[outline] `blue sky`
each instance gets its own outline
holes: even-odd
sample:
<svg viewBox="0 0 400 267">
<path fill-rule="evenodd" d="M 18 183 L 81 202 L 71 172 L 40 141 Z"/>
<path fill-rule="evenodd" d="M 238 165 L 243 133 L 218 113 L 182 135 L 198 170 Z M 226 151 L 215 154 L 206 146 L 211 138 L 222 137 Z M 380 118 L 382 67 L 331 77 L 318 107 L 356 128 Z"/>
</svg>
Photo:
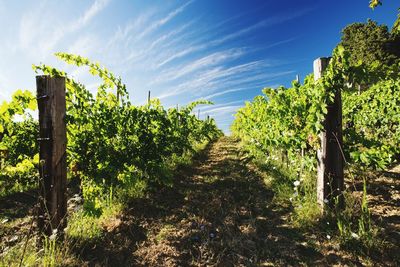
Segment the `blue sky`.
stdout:
<svg viewBox="0 0 400 267">
<path fill-rule="evenodd" d="M 77 69 L 55 60 L 53 53 L 58 51 L 75 53 L 100 62 L 122 78 L 127 85 L 132 103 L 143 104 L 147 96 L 147 91 L 151 90 L 152 97 L 159 97 L 165 106 L 183 105 L 200 98 L 212 100 L 216 105 L 207 107 L 200 107 L 202 117 L 209 115 L 215 118 L 219 126 L 226 131 L 233 119 L 232 114 L 247 101 L 259 94 L 264 87 L 288 86 L 297 74 L 302 78 L 312 71 L 312 61 L 319 56 L 329 56 L 340 39 L 340 30 L 351 22 L 364 22 L 369 18 L 391 26 L 396 17 L 397 1 L 384 1 L 384 5 L 374 10 L 368 9 L 368 0 L 337 1 L 317 0 L 244 1 L 212 0 L 174 1 L 122 1 L 112 0 L 52 1 L 48 0 L 30 1 L 0 1 L 0 23 L 2 30 L 0 37 L 0 101 L 9 99 L 15 89 L 35 89 L 35 80 L 31 64 L 45 63 L 60 68 L 87 85 L 93 92 L 100 81 L 90 76 L 85 69 Z"/>
</svg>

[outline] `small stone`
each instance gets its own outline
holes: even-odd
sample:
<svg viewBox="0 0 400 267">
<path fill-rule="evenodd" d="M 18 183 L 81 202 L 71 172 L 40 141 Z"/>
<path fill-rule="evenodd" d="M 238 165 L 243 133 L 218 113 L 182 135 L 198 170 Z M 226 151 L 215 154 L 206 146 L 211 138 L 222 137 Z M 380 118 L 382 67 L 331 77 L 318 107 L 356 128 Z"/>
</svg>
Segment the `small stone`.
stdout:
<svg viewBox="0 0 400 267">
<path fill-rule="evenodd" d="M 14 236 L 12 237 L 7 241 L 10 242 L 14 242 L 18 240 L 18 236 Z"/>
<path fill-rule="evenodd" d="M 198 236 L 193 236 L 192 239 L 193 242 L 200 242 L 200 237 Z"/>
<path fill-rule="evenodd" d="M 358 240 L 360 238 L 359 235 L 353 232 L 352 231 L 351 235 L 354 239 Z"/>
<path fill-rule="evenodd" d="M 212 239 L 216 237 L 217 235 L 218 234 L 214 231 L 211 231 L 209 234 L 210 238 Z"/>
</svg>

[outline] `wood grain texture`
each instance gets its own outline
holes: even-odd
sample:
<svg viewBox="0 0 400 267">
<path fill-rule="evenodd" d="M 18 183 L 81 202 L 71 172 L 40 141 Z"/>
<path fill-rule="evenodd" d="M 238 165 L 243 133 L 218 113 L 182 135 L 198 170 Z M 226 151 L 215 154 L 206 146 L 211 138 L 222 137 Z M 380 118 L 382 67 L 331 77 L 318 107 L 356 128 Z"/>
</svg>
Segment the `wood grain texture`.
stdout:
<svg viewBox="0 0 400 267">
<path fill-rule="evenodd" d="M 317 174 L 317 200 L 323 210 L 326 204 L 332 208 L 335 204 L 334 198 L 339 196 L 339 206 L 343 206 L 343 198 L 342 194 L 344 181 L 343 167 L 344 169 L 343 146 L 342 119 L 342 107 L 341 90 L 335 90 L 335 95 L 333 103 L 329 104 L 327 107 L 327 113 L 322 123 L 323 125 L 323 129 L 320 134 L 321 143 L 320 148 L 317 152 L 318 163 Z M 329 64 L 330 58 L 319 58 L 314 61 L 314 79 L 317 80 L 322 77 L 324 71 Z M 334 90 L 333 88 L 326 88 L 326 90 Z"/>
<path fill-rule="evenodd" d="M 56 228 L 60 234 L 66 225 L 66 213 L 67 209 L 66 196 L 66 183 L 67 175 L 66 148 L 67 144 L 65 119 L 66 113 L 65 88 L 65 77 L 36 76 L 39 117 L 39 141 L 40 153 L 39 151 L 40 161 L 39 167 L 40 175 L 40 203 L 38 221 L 38 226 L 41 232 L 46 235 L 51 235 Z"/>
</svg>

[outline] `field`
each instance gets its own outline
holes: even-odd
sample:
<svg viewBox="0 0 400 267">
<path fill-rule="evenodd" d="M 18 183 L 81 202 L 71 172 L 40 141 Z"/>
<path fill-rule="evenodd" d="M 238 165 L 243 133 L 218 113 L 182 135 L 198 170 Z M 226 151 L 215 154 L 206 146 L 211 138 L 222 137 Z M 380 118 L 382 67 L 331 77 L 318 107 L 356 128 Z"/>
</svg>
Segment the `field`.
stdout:
<svg viewBox="0 0 400 267">
<path fill-rule="evenodd" d="M 242 48 L 216 52 L 169 72 L 162 69 L 152 85 L 165 79 L 166 83 L 182 79 L 180 85 L 169 84 L 169 92 L 152 98 L 150 89 L 146 101 L 139 105 L 136 92 L 127 86 L 120 77 L 98 62 L 73 53 L 54 53 L 63 68 L 45 64 L 31 65 L 36 77 L 36 94 L 31 90 L 16 90 L 7 95 L 1 91 L 0 96 L 6 99 L 0 105 L 0 267 L 4 266 L 400 266 L 400 14 L 391 29 L 374 21 L 348 24 L 342 31 L 341 40 L 334 48 L 330 57 L 319 57 L 313 63 L 313 71 L 301 80 L 298 75 L 288 86 L 268 86 L 257 92 L 251 100 L 244 101 L 247 81 L 264 77 L 264 61 L 220 67 L 219 60 L 239 60 L 242 55 L 261 50 Z M 274 17 L 211 42 L 216 46 L 271 23 L 284 23 Z M 153 71 L 204 47 L 196 46 L 176 53 L 157 65 L 147 66 Z M 142 37 L 161 27 L 193 3 L 189 1 L 142 33 Z M 205 96 L 189 103 L 163 105 L 161 101 L 173 97 L 178 92 L 191 99 L 199 93 Z M 144 50 L 147 54 L 164 41 L 189 27 L 190 23 L 161 37 Z M 93 8 L 79 23 L 83 24 L 109 3 L 95 1 Z M 198 67 L 204 73 L 194 80 L 183 83 L 184 78 Z M 89 84 L 80 81 L 75 75 L 84 73 L 97 82 Z M 209 101 L 233 93 L 241 100 L 224 98 L 222 104 Z M 220 114 L 231 114 L 229 130 L 220 118 Z M 375 8 L 382 5 L 381 1 L 370 1 L 370 7 Z M 118 30 L 118 34 L 127 37 L 131 29 Z M 224 21 L 222 25 L 241 17 L 236 16 Z M 271 72 L 272 81 L 279 76 Z M 80 27 L 78 22 L 70 31 Z"/>
</svg>

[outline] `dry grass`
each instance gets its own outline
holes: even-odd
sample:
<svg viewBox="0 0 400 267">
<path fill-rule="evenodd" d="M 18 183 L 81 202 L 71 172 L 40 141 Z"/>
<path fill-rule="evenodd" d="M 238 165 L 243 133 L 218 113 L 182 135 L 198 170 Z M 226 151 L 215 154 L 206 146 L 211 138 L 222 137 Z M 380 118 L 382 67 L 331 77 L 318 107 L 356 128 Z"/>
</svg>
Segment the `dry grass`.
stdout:
<svg viewBox="0 0 400 267">
<path fill-rule="evenodd" d="M 255 166 L 250 159 L 240 154 L 238 144 L 234 139 L 223 137 L 217 141 L 208 145 L 203 152 L 195 157 L 192 164 L 185 164 L 177 169 L 171 187 L 154 188 L 144 196 L 132 199 L 126 203 L 126 208 L 117 215 L 111 212 L 110 220 L 102 221 L 99 225 L 99 234 L 92 241 L 67 243 L 67 255 L 57 263 L 69 266 L 296 266 L 303 265 L 318 266 L 397 265 L 395 255 L 400 255 L 394 249 L 385 254 L 358 255 L 342 248 L 333 233 L 327 232 L 323 225 L 327 223 L 323 220 L 312 229 L 297 228 L 292 222 L 294 210 L 290 204 L 275 200 L 271 180 L 266 179 L 266 173 Z M 381 222 L 385 239 L 392 236 L 391 244 L 398 244 L 400 239 L 395 233 L 399 233 L 398 195 L 400 190 L 398 180 L 383 176 L 377 176 L 370 184 L 368 191 L 373 220 Z M 25 217 L 30 207 L 28 201 L 18 211 L 0 203 L 1 214 L 8 214 L 9 221 L 0 225 L 1 253 L 5 255 L 5 247 L 16 247 L 22 241 L 12 241 L 13 235 L 17 235 L 19 240 L 26 234 L 29 217 Z M 326 235 L 333 235 L 330 239 Z"/>
</svg>

